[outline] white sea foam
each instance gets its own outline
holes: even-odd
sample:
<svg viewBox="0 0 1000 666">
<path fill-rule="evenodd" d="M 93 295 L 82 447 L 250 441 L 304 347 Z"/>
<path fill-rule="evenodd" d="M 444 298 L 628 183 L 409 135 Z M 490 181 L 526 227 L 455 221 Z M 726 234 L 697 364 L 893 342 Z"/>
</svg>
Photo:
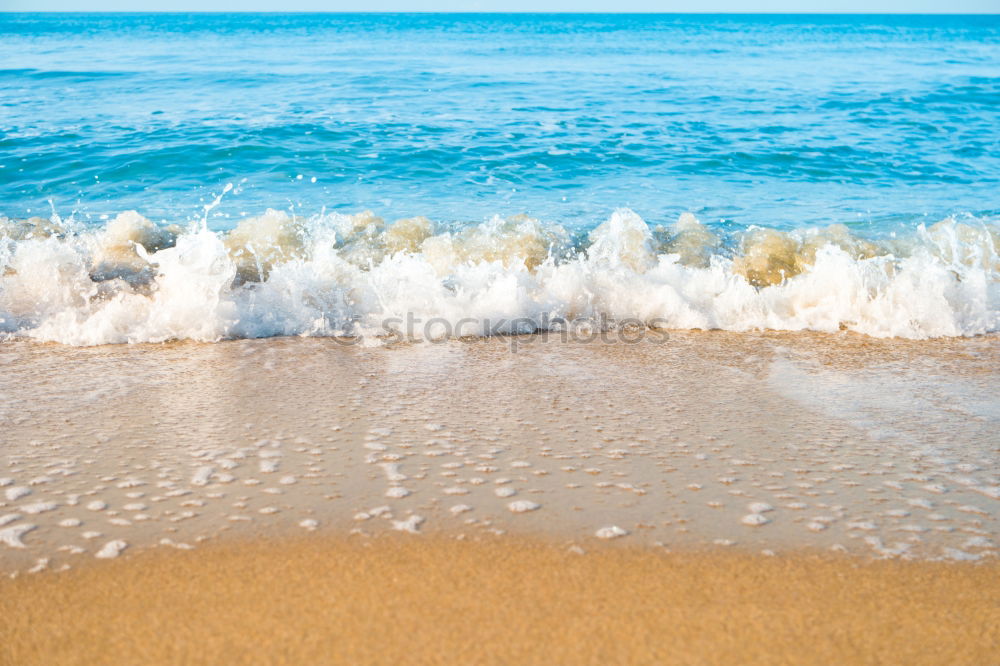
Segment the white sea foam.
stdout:
<svg viewBox="0 0 1000 666">
<path fill-rule="evenodd" d="M 114 540 L 106 543 L 94 556 L 101 559 L 112 559 L 116 558 L 127 548 L 128 544 L 122 540 Z"/>
<path fill-rule="evenodd" d="M 524 513 L 534 511 L 540 508 L 540 504 L 527 500 L 519 500 L 508 503 L 507 508 L 513 513 Z"/>
<path fill-rule="evenodd" d="M 20 524 L 0 529 L 0 542 L 10 548 L 25 548 L 22 538 L 25 534 L 37 528 L 37 526 L 32 524 Z"/>
<path fill-rule="evenodd" d="M 627 530 L 615 525 L 607 526 L 600 528 L 595 532 L 595 536 L 601 539 L 608 540 L 622 537 L 630 534 Z"/>
<path fill-rule="evenodd" d="M 634 213 L 624 208 L 577 242 L 564 229 L 522 217 L 494 220 L 458 231 L 439 228 L 423 217 L 388 224 L 371 214 L 328 214 L 303 220 L 275 210 L 243 221 L 230 233 L 156 226 L 135 212 L 124 213 L 99 230 L 69 231 L 49 220 L 14 221 L 0 218 L 0 334 L 75 345 L 192 339 L 202 341 L 283 335 L 326 336 L 358 335 L 375 341 L 395 338 L 391 330 L 419 337 L 525 332 L 554 327 L 559 320 L 636 321 L 665 329 L 854 331 L 877 337 L 921 338 L 983 334 L 1000 330 L 1000 230 L 994 221 L 948 219 L 906 237 L 874 241 L 856 237 L 842 226 L 788 233 L 754 228 L 724 239 L 687 213 L 669 227 L 652 228 Z"/>
</svg>

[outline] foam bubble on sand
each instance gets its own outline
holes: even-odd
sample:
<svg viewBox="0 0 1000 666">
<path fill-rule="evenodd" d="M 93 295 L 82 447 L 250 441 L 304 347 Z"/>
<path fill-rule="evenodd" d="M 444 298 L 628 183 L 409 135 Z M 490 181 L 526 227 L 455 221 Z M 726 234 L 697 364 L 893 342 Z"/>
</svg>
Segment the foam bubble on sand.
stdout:
<svg viewBox="0 0 1000 666">
<path fill-rule="evenodd" d="M 15 486 L 5 489 L 5 496 L 8 501 L 15 501 L 32 493 L 31 489 L 25 486 Z"/>
<path fill-rule="evenodd" d="M 204 486 L 208 484 L 214 470 L 213 466 L 202 466 L 195 471 L 190 481 L 191 485 L 196 486 Z"/>
<path fill-rule="evenodd" d="M 390 488 L 385 492 L 385 496 L 390 498 L 397 499 L 401 499 L 406 497 L 410 495 L 410 491 L 405 488 L 396 486 Z"/>
<path fill-rule="evenodd" d="M 101 500 L 93 500 L 86 505 L 86 509 L 93 511 L 103 511 L 108 508 L 108 504 Z"/>
<path fill-rule="evenodd" d="M 104 544 L 104 545 L 95 555 L 96 558 L 103 559 L 112 559 L 117 557 L 129 546 L 124 540 L 113 540 Z"/>
<path fill-rule="evenodd" d="M 752 513 L 742 517 L 741 521 L 744 525 L 753 526 L 762 526 L 771 522 L 767 517 L 759 513 Z"/>
<path fill-rule="evenodd" d="M 313 519 L 304 519 L 299 522 L 299 526 L 310 531 L 315 531 L 318 527 L 319 524 L 317 520 Z"/>
<path fill-rule="evenodd" d="M 25 571 L 29 574 L 34 574 L 43 571 L 48 568 L 50 562 L 50 558 L 38 558 L 33 566 Z"/>
<path fill-rule="evenodd" d="M 865 537 L 864 541 L 868 544 L 877 555 L 886 558 L 904 557 L 911 548 L 911 544 L 901 543 L 896 543 L 891 547 L 887 546 L 877 537 Z"/>
<path fill-rule="evenodd" d="M 602 527 L 595 531 L 595 537 L 606 540 L 613 539 L 625 536 L 630 533 L 626 530 L 618 526 L 614 525 Z"/>
<path fill-rule="evenodd" d="M 395 482 L 406 480 L 408 477 L 400 471 L 400 465 L 397 463 L 380 463 L 379 465 L 383 470 L 388 481 Z"/>
<path fill-rule="evenodd" d="M 25 534 L 37 528 L 37 526 L 32 524 L 20 524 L 0 529 L 0 542 L 11 548 L 25 548 L 22 538 Z"/>
<path fill-rule="evenodd" d="M 424 518 L 418 515 L 412 515 L 404 520 L 392 520 L 392 526 L 394 530 L 415 534 L 419 532 L 421 525 L 425 522 Z"/>
<path fill-rule="evenodd" d="M 169 546 L 181 550 L 191 550 L 194 548 L 192 545 L 182 542 L 176 542 L 169 538 L 162 538 L 159 542 L 160 545 Z"/>
<path fill-rule="evenodd" d="M 11 514 L 0 515 L 0 528 L 8 524 L 20 519 L 23 515 L 15 513 L 9 513 Z"/>
<path fill-rule="evenodd" d="M 20 509 L 25 513 L 35 515 L 55 510 L 59 505 L 54 502 L 37 502 L 30 504 L 21 506 Z"/>
<path fill-rule="evenodd" d="M 512 502 L 508 503 L 507 508 L 513 513 L 523 513 L 537 510 L 542 507 L 540 504 L 527 500 L 517 500 Z"/>
</svg>

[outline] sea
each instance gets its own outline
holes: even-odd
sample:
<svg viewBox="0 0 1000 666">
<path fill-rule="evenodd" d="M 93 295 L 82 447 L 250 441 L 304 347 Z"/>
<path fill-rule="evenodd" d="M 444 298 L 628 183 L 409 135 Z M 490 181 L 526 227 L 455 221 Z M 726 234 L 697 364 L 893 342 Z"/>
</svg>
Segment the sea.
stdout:
<svg viewBox="0 0 1000 666">
<path fill-rule="evenodd" d="M 624 322 L 666 330 L 803 331 L 919 339 L 1000 332 L 1000 16 L 542 14 L 0 13 L 0 338 L 78 345 L 323 335 L 377 341 L 397 334 L 432 339 L 546 331 L 575 325 L 613 327 Z"/>
</svg>

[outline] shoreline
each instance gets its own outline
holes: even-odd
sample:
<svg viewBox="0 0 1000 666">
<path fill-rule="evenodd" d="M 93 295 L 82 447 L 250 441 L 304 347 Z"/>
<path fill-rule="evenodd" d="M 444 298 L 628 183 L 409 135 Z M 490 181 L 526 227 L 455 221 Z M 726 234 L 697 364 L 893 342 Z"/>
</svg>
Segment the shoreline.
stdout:
<svg viewBox="0 0 1000 666">
<path fill-rule="evenodd" d="M 119 540 L 132 550 L 168 543 L 194 547 L 218 541 L 277 534 L 373 535 L 398 530 L 477 534 L 545 535 L 585 542 L 605 528 L 620 527 L 627 545 L 785 552 L 807 547 L 880 557 L 963 560 L 996 558 L 1000 485 L 996 477 L 998 449 L 990 433 L 1000 425 L 1000 408 L 987 398 L 1000 384 L 998 337 L 931 342 L 870 340 L 859 336 L 674 332 L 667 344 L 593 344 L 533 341 L 511 350 L 504 340 L 368 349 L 346 348 L 325 340 L 288 338 L 220 343 L 71 348 L 21 343 L 0 345 L 0 419 L 5 445 L 0 470 L 0 573 L 76 566 Z"/>
<path fill-rule="evenodd" d="M 581 552 L 556 541 L 511 537 L 459 541 L 439 536 L 396 535 L 361 541 L 334 537 L 251 540 L 213 544 L 191 552 L 164 551 L 93 564 L 61 573 L 46 572 L 0 583 L 0 663 L 32 664 L 137 663 L 251 663 L 510 663 L 777 663 L 987 663 L 1000 643 L 997 565 L 862 560 L 842 555 L 801 553 L 775 557 L 723 552 L 661 553 L 648 548 L 605 544 Z"/>
</svg>

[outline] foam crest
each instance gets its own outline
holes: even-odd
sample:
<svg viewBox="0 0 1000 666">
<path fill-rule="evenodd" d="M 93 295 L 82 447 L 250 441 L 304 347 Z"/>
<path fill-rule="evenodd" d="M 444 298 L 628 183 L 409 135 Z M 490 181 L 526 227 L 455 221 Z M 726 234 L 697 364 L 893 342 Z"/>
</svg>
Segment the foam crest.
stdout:
<svg viewBox="0 0 1000 666">
<path fill-rule="evenodd" d="M 336 213 L 301 218 L 275 209 L 241 221 L 229 232 L 160 226 L 129 210 L 98 229 L 77 229 L 61 220 L 0 220 L 0 330 L 7 336 L 82 345 L 188 339 L 203 341 L 283 335 L 362 336 L 374 342 L 400 333 L 420 337 L 528 332 L 560 325 L 560 320 L 639 321 L 652 327 L 684 329 L 852 331 L 878 337 L 922 338 L 984 334 L 1000 330 L 1000 232 L 993 221 L 948 219 L 905 236 L 881 240 L 859 237 L 843 226 L 787 232 L 754 227 L 726 237 L 686 213 L 670 226 L 652 228 L 630 209 L 619 209 L 584 237 L 575 238 L 561 227 L 519 215 L 456 229 L 418 216 L 389 224 L 369 211 L 351 215 Z"/>
</svg>

